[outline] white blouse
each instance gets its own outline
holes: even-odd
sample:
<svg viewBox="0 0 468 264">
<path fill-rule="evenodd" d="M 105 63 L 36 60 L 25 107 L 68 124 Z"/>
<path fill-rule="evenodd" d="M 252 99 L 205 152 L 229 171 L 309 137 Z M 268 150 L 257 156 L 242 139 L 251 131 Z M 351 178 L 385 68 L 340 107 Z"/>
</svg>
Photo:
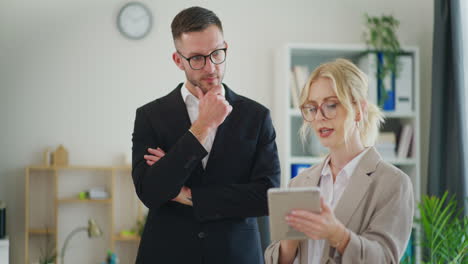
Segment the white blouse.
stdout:
<svg viewBox="0 0 468 264">
<path fill-rule="evenodd" d="M 329 164 L 330 160 L 330 157 L 328 157 L 322 170 L 321 175 L 319 186 L 320 187 L 321 195 L 324 199 L 325 203 L 333 210 L 334 210 L 344 191 L 348 185 L 349 180 L 351 176 L 356 168 L 359 162 L 364 155 L 370 148 L 367 148 L 345 165 L 345 166 L 338 174 L 334 183 L 331 168 Z M 323 253 L 325 244 L 325 240 L 316 240 L 308 239 L 308 264 L 319 264 Z M 297 257 L 294 264 L 299 263 Z"/>
</svg>

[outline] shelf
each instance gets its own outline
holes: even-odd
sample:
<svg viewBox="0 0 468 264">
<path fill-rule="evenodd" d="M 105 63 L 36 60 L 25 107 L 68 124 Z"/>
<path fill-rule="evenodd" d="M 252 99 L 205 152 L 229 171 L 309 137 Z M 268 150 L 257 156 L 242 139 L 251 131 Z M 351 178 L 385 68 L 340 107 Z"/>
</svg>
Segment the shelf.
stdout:
<svg viewBox="0 0 468 264">
<path fill-rule="evenodd" d="M 34 228 L 30 228 L 28 231 L 30 235 L 51 235 L 55 234 L 55 228 L 48 229 Z"/>
<path fill-rule="evenodd" d="M 382 157 L 385 161 L 394 165 L 416 165 L 416 161 L 414 159 L 410 158 L 388 158 Z"/>
<path fill-rule="evenodd" d="M 131 170 L 131 166 L 130 165 L 116 166 L 82 166 L 78 165 L 68 166 L 51 166 L 39 165 L 35 165 L 33 166 L 29 166 L 28 169 L 33 170 L 102 170 L 106 171 L 117 170 Z"/>
<path fill-rule="evenodd" d="M 39 164 L 25 167 L 26 178 L 25 205 L 25 226 L 26 232 L 24 242 L 25 260 L 24 264 L 28 264 L 37 259 L 37 251 L 44 239 L 51 239 L 57 243 L 63 236 L 62 231 L 70 229 L 76 226 L 74 219 L 89 218 L 96 218 L 104 233 L 110 235 L 105 239 L 97 242 L 95 250 L 100 252 L 104 249 L 109 249 L 122 257 L 124 263 L 130 263 L 134 258 L 140 240 L 140 236 L 122 236 L 115 231 L 115 226 L 132 226 L 143 215 L 142 206 L 135 192 L 131 175 L 131 165 L 122 162 L 121 164 L 105 165 L 96 164 L 87 165 L 49 166 Z M 108 195 L 103 199 L 82 199 L 77 195 L 83 190 L 87 190 L 93 186 L 105 188 Z"/>
<path fill-rule="evenodd" d="M 415 118 L 415 114 L 414 112 L 408 113 L 403 113 L 391 112 L 387 112 L 383 111 L 385 118 L 405 118 L 410 119 Z"/>
<path fill-rule="evenodd" d="M 291 164 L 318 164 L 324 161 L 324 157 L 316 157 L 298 156 L 295 156 L 291 157 Z"/>
<path fill-rule="evenodd" d="M 29 170 L 54 170 L 55 168 L 50 166 L 40 165 L 33 165 L 35 166 L 30 166 L 26 168 Z"/>
<path fill-rule="evenodd" d="M 136 235 L 134 236 L 126 236 L 118 235 L 114 235 L 113 238 L 114 241 L 129 242 L 139 242 L 141 238 L 139 238 L 141 237 Z"/>
<path fill-rule="evenodd" d="M 58 170 L 112 170 L 112 167 L 102 166 L 57 166 L 59 167 L 54 167 Z"/>
<path fill-rule="evenodd" d="M 116 166 L 112 167 L 112 169 L 117 170 L 131 170 L 132 168 L 132 166 L 130 165 L 124 165 L 122 166 Z"/>
<path fill-rule="evenodd" d="M 108 204 L 112 203 L 112 199 L 87 199 L 69 198 L 64 198 L 62 199 L 57 199 L 57 202 L 60 203 L 91 203 L 104 204 Z"/>
</svg>

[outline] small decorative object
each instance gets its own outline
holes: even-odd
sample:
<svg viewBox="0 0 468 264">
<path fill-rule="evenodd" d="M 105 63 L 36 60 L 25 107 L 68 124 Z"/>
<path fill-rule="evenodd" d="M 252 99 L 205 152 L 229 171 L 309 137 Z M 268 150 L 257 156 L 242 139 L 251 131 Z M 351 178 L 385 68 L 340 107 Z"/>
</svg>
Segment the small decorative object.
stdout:
<svg viewBox="0 0 468 264">
<path fill-rule="evenodd" d="M 62 146 L 64 145 L 60 145 L 56 150 L 53 155 L 53 165 L 56 166 L 67 166 L 68 164 L 68 151 Z"/>
<path fill-rule="evenodd" d="M 87 192 L 83 191 L 78 194 L 78 198 L 81 200 L 85 200 L 88 199 L 88 195 Z"/>
<path fill-rule="evenodd" d="M 148 8 L 143 4 L 139 2 L 131 2 L 122 7 L 117 17 L 117 25 L 121 34 L 128 38 L 136 40 L 144 38 L 150 31 L 153 23 L 152 14 L 149 8 Z"/>
<path fill-rule="evenodd" d="M 107 255 L 106 262 L 101 263 L 104 264 L 118 264 L 119 262 L 119 260 L 116 254 L 117 253 L 111 252 L 113 251 L 108 250 Z"/>
<path fill-rule="evenodd" d="M 143 232 L 147 217 L 147 215 L 146 215 L 140 219 L 138 219 L 134 227 L 130 230 L 125 230 L 125 229 L 120 231 L 120 236 L 128 238 L 137 237 L 141 237 Z"/>
<path fill-rule="evenodd" d="M 389 85 L 385 80 L 392 74 L 397 75 L 399 69 L 397 61 L 399 53 L 401 53 L 400 44 L 396 34 L 396 31 L 399 25 L 399 21 L 395 19 L 392 15 L 377 17 L 370 16 L 366 13 L 365 18 L 366 31 L 364 34 L 365 41 L 368 47 L 369 51 L 376 52 L 378 60 L 377 74 L 378 80 L 378 105 L 384 108 L 384 110 L 394 110 L 395 104 L 394 92 L 392 87 L 385 87 L 388 86 L 392 86 L 391 81 Z"/>
<path fill-rule="evenodd" d="M 135 237 L 137 235 L 136 232 L 137 231 L 131 230 L 121 230 L 120 232 L 120 236 L 125 237 Z"/>
<path fill-rule="evenodd" d="M 73 230 L 66 238 L 63 246 L 61 252 L 61 264 L 65 264 L 65 255 L 68 244 L 72 237 L 76 234 L 82 231 L 87 231 L 89 239 L 90 238 L 100 237 L 102 235 L 102 231 L 101 230 L 97 224 L 94 219 L 89 219 L 88 222 L 88 226 L 86 227 L 79 227 Z"/>
<path fill-rule="evenodd" d="M 90 189 L 89 189 L 87 193 L 87 198 L 92 199 L 105 199 L 109 198 L 109 194 L 105 189 L 104 187 L 94 187 Z"/>
</svg>

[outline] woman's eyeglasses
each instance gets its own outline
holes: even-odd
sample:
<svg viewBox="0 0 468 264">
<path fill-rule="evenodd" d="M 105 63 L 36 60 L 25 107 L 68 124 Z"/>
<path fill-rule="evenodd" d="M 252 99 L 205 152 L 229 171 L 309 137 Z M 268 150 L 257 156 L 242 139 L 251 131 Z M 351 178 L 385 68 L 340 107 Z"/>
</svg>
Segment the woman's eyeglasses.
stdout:
<svg viewBox="0 0 468 264">
<path fill-rule="evenodd" d="M 337 107 L 339 104 L 339 102 L 335 100 L 328 100 L 323 102 L 323 103 L 319 105 L 310 103 L 301 106 L 301 110 L 302 116 L 305 121 L 311 122 L 316 120 L 316 117 L 319 110 L 324 118 L 328 119 L 332 119 L 336 117 L 337 111 Z"/>
</svg>

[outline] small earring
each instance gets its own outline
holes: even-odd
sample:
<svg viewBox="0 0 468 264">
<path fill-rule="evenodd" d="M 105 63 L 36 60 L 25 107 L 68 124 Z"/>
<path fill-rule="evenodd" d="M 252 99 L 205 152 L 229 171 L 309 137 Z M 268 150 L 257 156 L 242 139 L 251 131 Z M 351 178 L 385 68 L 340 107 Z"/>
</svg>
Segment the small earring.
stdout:
<svg viewBox="0 0 468 264">
<path fill-rule="evenodd" d="M 359 112 L 356 117 L 356 120 L 354 121 L 359 122 L 361 119 L 360 113 Z"/>
</svg>

